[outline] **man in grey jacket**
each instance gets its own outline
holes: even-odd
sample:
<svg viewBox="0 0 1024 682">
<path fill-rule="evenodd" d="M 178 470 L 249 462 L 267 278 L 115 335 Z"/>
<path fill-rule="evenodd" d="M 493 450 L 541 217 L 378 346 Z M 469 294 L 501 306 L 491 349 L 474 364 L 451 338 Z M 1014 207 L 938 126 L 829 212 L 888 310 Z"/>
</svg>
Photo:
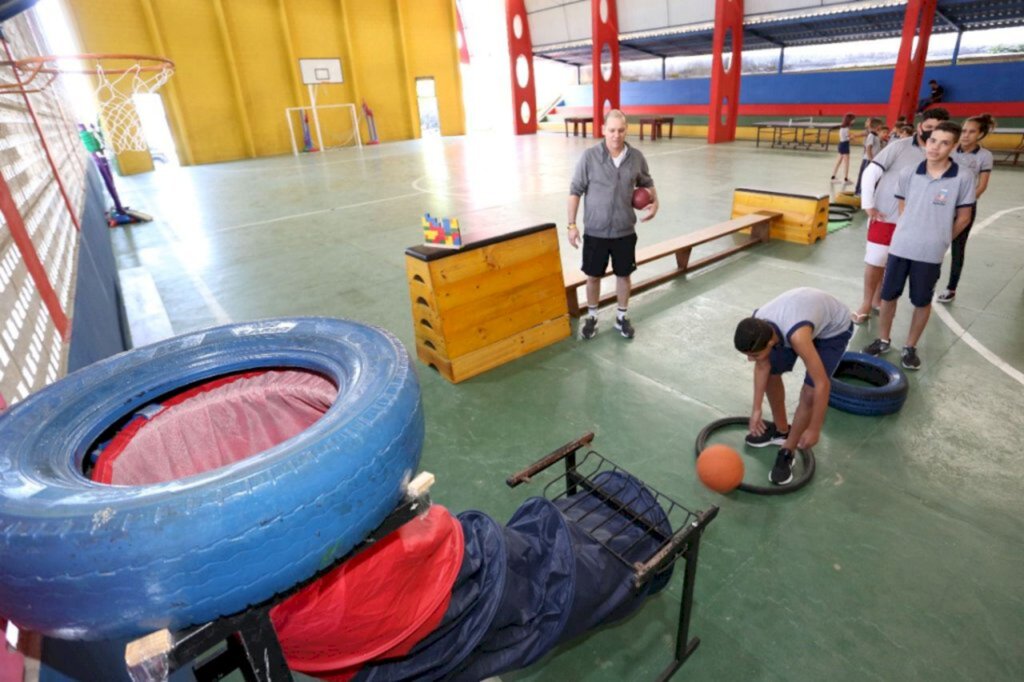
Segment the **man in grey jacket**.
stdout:
<svg viewBox="0 0 1024 682">
<path fill-rule="evenodd" d="M 581 197 L 585 195 L 582 270 L 587 276 L 586 286 L 588 313 L 584 318 L 581 333 L 582 338 L 591 340 L 597 333 L 597 312 L 600 295 L 600 281 L 611 259 L 613 271 L 616 277 L 617 310 L 615 328 L 627 339 L 633 338 L 636 332 L 626 314 L 631 287 L 630 275 L 636 268 L 635 258 L 637 238 L 635 230 L 636 218 L 632 204 L 633 191 L 639 186 L 649 190 L 652 200 L 645 210 L 647 214 L 640 220 L 648 221 L 656 215 L 659 204 L 646 160 L 640 151 L 625 142 L 627 127 L 626 117 L 621 111 L 613 109 L 606 114 L 603 126 L 604 141 L 586 151 L 577 163 L 571 183 L 568 204 L 568 242 L 575 248 L 579 247 L 581 238 L 576 219 Z"/>
</svg>

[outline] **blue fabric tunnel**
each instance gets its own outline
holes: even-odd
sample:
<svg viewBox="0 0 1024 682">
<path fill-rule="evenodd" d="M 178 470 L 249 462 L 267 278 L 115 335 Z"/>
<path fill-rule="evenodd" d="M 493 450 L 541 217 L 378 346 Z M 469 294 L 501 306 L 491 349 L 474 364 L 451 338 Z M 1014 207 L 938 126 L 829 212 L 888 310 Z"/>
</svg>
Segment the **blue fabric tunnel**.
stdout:
<svg viewBox="0 0 1024 682">
<path fill-rule="evenodd" d="M 466 542 L 463 564 L 453 590 L 451 603 L 439 627 L 402 658 L 368 664 L 355 678 L 359 680 L 388 681 L 411 680 L 478 680 L 530 665 L 559 644 L 598 626 L 623 618 L 637 609 L 647 597 L 665 587 L 671 576 L 671 567 L 636 591 L 632 562 L 647 560 L 673 532 L 665 512 L 641 481 L 621 472 L 605 471 L 592 478 L 589 489 L 554 501 L 533 497 L 521 505 L 504 528 L 480 512 L 470 511 L 459 515 Z"/>
</svg>

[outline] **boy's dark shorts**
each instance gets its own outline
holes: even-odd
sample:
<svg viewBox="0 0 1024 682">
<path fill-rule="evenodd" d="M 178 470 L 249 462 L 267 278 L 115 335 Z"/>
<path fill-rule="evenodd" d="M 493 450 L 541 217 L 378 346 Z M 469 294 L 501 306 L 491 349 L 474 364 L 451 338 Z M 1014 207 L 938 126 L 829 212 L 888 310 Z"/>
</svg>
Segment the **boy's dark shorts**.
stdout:
<svg viewBox="0 0 1024 682">
<path fill-rule="evenodd" d="M 905 284 L 908 279 L 910 284 L 910 301 L 916 307 L 924 307 L 931 304 L 936 285 L 941 275 L 941 264 L 930 263 L 912 260 L 889 254 L 886 264 L 881 293 L 882 300 L 891 301 L 898 299 L 903 293 Z"/>
<path fill-rule="evenodd" d="M 818 353 L 823 364 L 827 376 L 831 377 L 840 363 L 854 332 L 853 323 L 843 334 L 823 339 L 814 339 L 813 344 Z M 773 347 L 769 354 L 771 369 L 771 374 L 779 375 L 792 370 L 798 357 L 797 353 L 791 347 L 786 347 L 780 342 Z M 805 374 L 804 383 L 813 388 L 814 384 L 809 374 Z"/>
<path fill-rule="evenodd" d="M 627 277 L 637 268 L 635 260 L 637 235 L 634 234 L 618 238 L 604 238 L 594 237 L 583 234 L 582 271 L 587 275 L 593 277 L 603 277 L 606 271 L 609 258 L 611 258 L 613 271 L 617 277 Z"/>
</svg>

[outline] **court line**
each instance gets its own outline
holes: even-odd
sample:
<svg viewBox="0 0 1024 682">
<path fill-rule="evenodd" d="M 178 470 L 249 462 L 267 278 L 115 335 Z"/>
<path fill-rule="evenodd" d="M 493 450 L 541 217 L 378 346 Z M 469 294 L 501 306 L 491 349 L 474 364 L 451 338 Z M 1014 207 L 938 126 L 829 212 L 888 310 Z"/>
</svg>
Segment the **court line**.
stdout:
<svg viewBox="0 0 1024 682">
<path fill-rule="evenodd" d="M 420 195 L 420 192 L 414 192 L 395 196 L 343 205 L 301 213 L 287 215 L 260 221 L 230 226 L 220 229 L 211 230 L 211 234 L 221 234 L 232 231 L 300 218 L 306 217 L 370 205 L 388 202 L 396 200 Z"/>
<path fill-rule="evenodd" d="M 942 304 L 932 306 L 936 314 L 950 329 L 954 334 L 988 361 L 1020 384 L 1024 385 L 1024 374 L 1008 363 L 986 347 L 955 320 L 952 315 Z M 1003 216 L 1014 212 L 1024 210 L 1024 206 L 1016 207 L 997 212 L 972 229 L 973 234 L 980 232 Z"/>
</svg>

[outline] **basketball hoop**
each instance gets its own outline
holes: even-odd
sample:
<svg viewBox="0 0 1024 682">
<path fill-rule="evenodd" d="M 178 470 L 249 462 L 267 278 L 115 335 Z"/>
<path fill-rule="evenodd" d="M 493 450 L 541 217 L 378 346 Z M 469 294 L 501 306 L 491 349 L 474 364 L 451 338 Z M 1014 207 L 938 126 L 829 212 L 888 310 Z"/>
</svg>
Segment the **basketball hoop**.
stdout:
<svg viewBox="0 0 1024 682">
<path fill-rule="evenodd" d="M 63 56 L 49 55 L 18 60 L 13 64 L 21 82 L 6 90 L 16 89 L 23 92 L 38 92 L 44 89 L 59 75 L 89 75 L 96 78 L 94 92 L 108 137 L 115 153 L 127 151 L 144 151 L 148 149 L 139 118 L 132 103 L 134 94 L 147 94 L 156 92 L 174 74 L 174 62 L 162 57 L 128 54 L 80 54 Z M 49 78 L 33 89 L 27 88 L 41 75 Z"/>
</svg>

